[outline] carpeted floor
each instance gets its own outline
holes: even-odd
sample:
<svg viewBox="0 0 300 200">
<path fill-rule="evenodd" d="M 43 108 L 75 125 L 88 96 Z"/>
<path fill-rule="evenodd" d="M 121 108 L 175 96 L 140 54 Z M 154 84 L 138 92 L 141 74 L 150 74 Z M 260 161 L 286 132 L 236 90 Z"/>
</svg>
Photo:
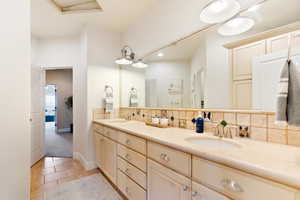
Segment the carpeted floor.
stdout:
<svg viewBox="0 0 300 200">
<path fill-rule="evenodd" d="M 72 157 L 73 155 L 73 134 L 71 133 L 57 133 L 55 129 L 54 123 L 46 123 L 45 130 L 45 146 L 46 156 L 51 157 Z"/>
<path fill-rule="evenodd" d="M 84 178 L 60 185 L 53 189 L 46 192 L 44 198 L 46 200 L 123 200 L 119 195 L 101 174 L 95 174 Z"/>
</svg>

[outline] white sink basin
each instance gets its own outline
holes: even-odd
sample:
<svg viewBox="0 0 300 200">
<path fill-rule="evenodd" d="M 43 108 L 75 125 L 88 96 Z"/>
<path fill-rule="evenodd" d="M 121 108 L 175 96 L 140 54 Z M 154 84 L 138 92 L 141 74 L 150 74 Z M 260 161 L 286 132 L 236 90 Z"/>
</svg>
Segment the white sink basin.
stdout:
<svg viewBox="0 0 300 200">
<path fill-rule="evenodd" d="M 185 139 L 188 142 L 199 146 L 199 147 L 217 149 L 228 149 L 226 150 L 234 149 L 238 149 L 242 147 L 241 145 L 233 141 L 226 140 L 218 138 L 214 138 L 204 137 L 200 136 L 202 137 L 192 137 Z"/>
</svg>

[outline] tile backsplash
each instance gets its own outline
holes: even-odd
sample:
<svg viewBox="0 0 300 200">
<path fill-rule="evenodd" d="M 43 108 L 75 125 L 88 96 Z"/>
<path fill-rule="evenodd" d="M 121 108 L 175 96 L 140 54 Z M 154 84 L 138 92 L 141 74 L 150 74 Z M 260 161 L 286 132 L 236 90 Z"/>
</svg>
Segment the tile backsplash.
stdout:
<svg viewBox="0 0 300 200">
<path fill-rule="evenodd" d="M 275 114 L 271 112 L 255 111 L 230 110 L 202 109 L 170 109 L 148 108 L 134 108 L 122 107 L 111 114 L 106 114 L 100 109 L 94 112 L 94 119 L 104 119 L 115 118 L 117 117 L 140 121 L 151 121 L 151 117 L 165 117 L 169 119 L 169 125 L 173 127 L 177 127 L 195 130 L 195 125 L 190 121 L 201 114 L 203 117 L 203 112 L 211 112 L 211 121 L 205 121 L 205 131 L 209 132 L 213 131 L 213 127 L 222 120 L 224 120 L 231 125 L 236 127 L 243 126 L 249 127 L 250 139 L 261 141 L 297 146 L 300 146 L 300 127 L 292 127 L 279 125 L 275 124 Z M 235 135 L 239 131 L 235 127 Z"/>
</svg>

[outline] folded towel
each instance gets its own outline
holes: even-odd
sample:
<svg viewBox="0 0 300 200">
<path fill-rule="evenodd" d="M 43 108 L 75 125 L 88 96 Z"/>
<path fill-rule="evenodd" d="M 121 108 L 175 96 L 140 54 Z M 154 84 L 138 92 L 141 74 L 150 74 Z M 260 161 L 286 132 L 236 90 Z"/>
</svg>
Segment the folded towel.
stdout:
<svg viewBox="0 0 300 200">
<path fill-rule="evenodd" d="M 280 74 L 280 78 L 278 88 L 277 102 L 276 109 L 276 122 L 277 124 L 281 123 L 282 124 L 286 124 L 288 121 L 287 113 L 288 95 L 289 77 L 289 66 L 291 62 L 287 61 L 281 70 Z"/>
<path fill-rule="evenodd" d="M 282 69 L 280 76 L 279 91 L 277 100 L 276 115 L 276 123 L 286 123 L 292 126 L 300 126 L 300 65 L 292 61 L 288 61 Z"/>
<path fill-rule="evenodd" d="M 291 61 L 289 67 L 289 74 L 288 93 L 288 104 L 287 108 L 288 120 L 288 125 L 293 126 L 300 126 L 300 66 L 299 62 L 295 62 Z"/>
</svg>

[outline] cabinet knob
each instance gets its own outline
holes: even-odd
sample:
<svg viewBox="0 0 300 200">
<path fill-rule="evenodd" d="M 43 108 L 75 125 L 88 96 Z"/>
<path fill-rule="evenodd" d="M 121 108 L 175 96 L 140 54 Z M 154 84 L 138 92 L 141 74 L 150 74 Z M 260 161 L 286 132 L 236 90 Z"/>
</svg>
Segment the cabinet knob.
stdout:
<svg viewBox="0 0 300 200">
<path fill-rule="evenodd" d="M 167 162 L 171 160 L 170 159 L 167 154 L 161 153 L 160 156 L 161 159 Z"/>
<path fill-rule="evenodd" d="M 192 193 L 192 197 L 196 197 L 198 194 L 198 192 L 197 191 L 193 191 Z"/>
<path fill-rule="evenodd" d="M 244 191 L 242 187 L 237 183 L 233 180 L 227 179 L 222 179 L 224 180 L 220 180 L 222 181 L 220 182 L 222 186 L 226 189 L 228 189 L 234 192 L 238 192 L 239 193 Z"/>
<path fill-rule="evenodd" d="M 188 190 L 188 186 L 183 186 L 182 190 L 183 188 L 183 191 L 187 191 Z"/>
<path fill-rule="evenodd" d="M 127 188 L 126 186 L 125 191 L 128 196 L 130 196 L 130 191 L 128 187 Z"/>
</svg>

